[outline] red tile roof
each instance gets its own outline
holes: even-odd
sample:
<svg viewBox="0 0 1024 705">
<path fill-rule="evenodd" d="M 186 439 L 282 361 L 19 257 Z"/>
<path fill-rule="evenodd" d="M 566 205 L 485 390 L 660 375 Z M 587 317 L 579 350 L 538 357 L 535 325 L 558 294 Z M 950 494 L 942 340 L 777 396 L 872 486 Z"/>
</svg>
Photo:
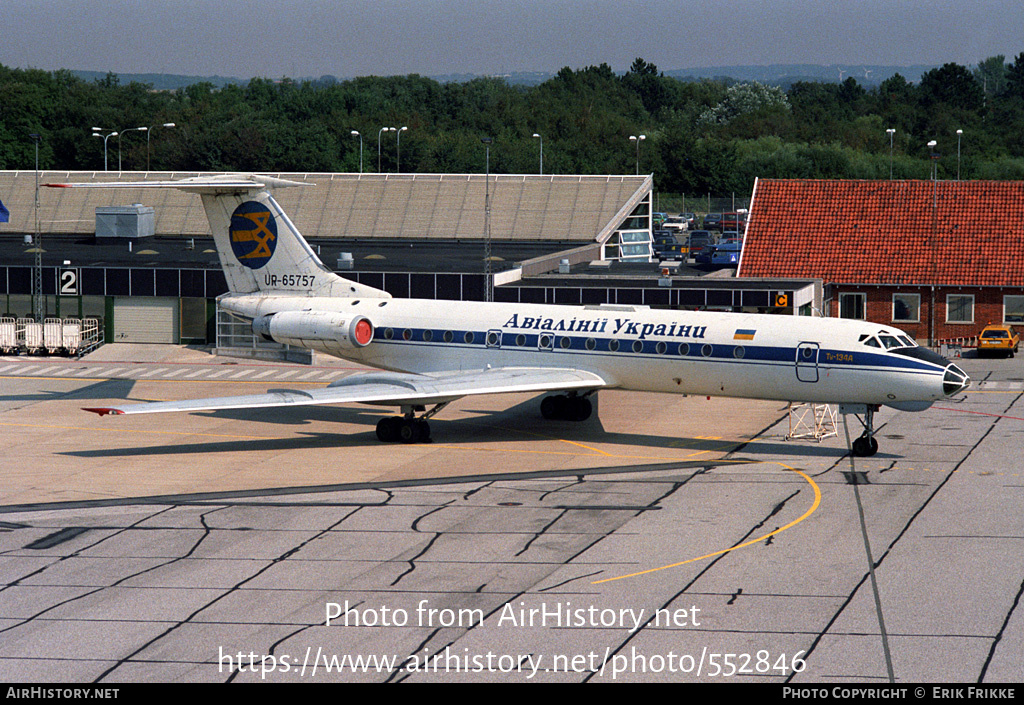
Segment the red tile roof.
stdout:
<svg viewBox="0 0 1024 705">
<path fill-rule="evenodd" d="M 1024 286 L 1024 182 L 950 181 L 757 180 L 738 277 L 820 277 L 827 283 L 905 284 L 937 284 L 975 286 Z"/>
</svg>

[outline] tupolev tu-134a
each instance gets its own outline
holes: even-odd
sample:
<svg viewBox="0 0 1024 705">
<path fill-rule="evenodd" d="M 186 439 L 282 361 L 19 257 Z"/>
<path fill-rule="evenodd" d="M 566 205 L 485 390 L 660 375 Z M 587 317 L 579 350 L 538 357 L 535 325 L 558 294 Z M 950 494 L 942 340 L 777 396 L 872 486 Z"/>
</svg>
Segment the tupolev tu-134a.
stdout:
<svg viewBox="0 0 1024 705">
<path fill-rule="evenodd" d="M 399 407 L 402 415 L 382 418 L 375 429 L 380 441 L 420 442 L 430 439 L 429 419 L 453 400 L 472 395 L 523 392 L 548 393 L 539 408 L 546 419 L 583 420 L 592 414 L 591 397 L 600 390 L 627 390 L 834 404 L 860 417 L 865 431 L 853 444 L 853 453 L 868 457 L 878 450 L 872 418 L 881 405 L 917 412 L 965 390 L 971 381 L 962 370 L 894 328 L 866 322 L 831 318 L 651 309 L 644 306 L 579 306 L 403 299 L 344 278 L 326 268 L 270 193 L 271 188 L 309 185 L 261 175 L 225 175 L 166 181 L 48 184 L 52 187 L 123 188 L 174 188 L 200 194 L 230 291 L 218 298 L 220 308 L 252 321 L 252 331 L 266 339 L 351 360 L 382 370 L 349 376 L 321 389 L 202 399 L 131 404 L 87 409 L 100 415 L 297 406 L 356 402 Z"/>
</svg>

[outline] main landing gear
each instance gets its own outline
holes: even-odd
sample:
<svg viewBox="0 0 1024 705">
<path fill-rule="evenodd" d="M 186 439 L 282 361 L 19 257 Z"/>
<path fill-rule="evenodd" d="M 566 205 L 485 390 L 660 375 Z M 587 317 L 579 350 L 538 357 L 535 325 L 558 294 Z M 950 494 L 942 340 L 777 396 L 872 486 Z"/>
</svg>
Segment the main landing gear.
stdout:
<svg viewBox="0 0 1024 705">
<path fill-rule="evenodd" d="M 566 420 L 579 422 L 587 419 L 592 415 L 593 406 L 587 396 L 579 396 L 575 394 L 563 395 L 548 396 L 543 399 L 540 407 L 542 416 L 547 420 Z"/>
<path fill-rule="evenodd" d="M 380 419 L 376 426 L 376 435 L 381 442 L 426 443 L 430 441 L 430 430 L 428 419 L 441 410 L 449 402 L 445 402 L 435 406 L 429 411 L 417 417 L 415 412 L 424 410 L 423 406 L 402 406 L 403 416 L 393 416 Z"/>
<path fill-rule="evenodd" d="M 877 452 L 879 445 L 874 436 L 875 431 L 873 421 L 874 414 L 880 407 L 876 405 L 840 405 L 840 412 L 845 414 L 852 413 L 860 420 L 865 429 L 862 435 L 852 442 L 852 451 L 855 456 L 862 457 L 871 457 Z M 863 414 L 862 420 L 859 414 Z"/>
</svg>

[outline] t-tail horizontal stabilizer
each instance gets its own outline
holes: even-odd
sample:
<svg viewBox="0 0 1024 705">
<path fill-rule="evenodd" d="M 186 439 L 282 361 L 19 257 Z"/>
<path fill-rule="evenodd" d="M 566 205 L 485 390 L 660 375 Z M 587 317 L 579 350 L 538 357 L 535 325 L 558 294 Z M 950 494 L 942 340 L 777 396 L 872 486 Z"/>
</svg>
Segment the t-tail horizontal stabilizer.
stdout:
<svg viewBox="0 0 1024 705">
<path fill-rule="evenodd" d="M 111 188 L 132 189 L 171 188 L 200 195 L 230 292 L 234 294 L 272 293 L 300 296 L 391 298 L 387 292 L 344 279 L 326 268 L 284 211 L 270 194 L 268 189 L 298 186 L 315 186 L 311 183 L 253 174 L 243 175 L 197 176 L 173 181 L 148 181 L 45 184 L 53 188 Z"/>
</svg>

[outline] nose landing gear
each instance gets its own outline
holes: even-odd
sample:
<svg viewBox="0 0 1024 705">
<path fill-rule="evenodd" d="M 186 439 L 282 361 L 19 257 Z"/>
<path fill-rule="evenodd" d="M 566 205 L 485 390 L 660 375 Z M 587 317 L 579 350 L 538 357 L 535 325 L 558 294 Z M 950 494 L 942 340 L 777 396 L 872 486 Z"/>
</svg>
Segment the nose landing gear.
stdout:
<svg viewBox="0 0 1024 705">
<path fill-rule="evenodd" d="M 852 442 L 852 451 L 855 456 L 862 457 L 871 457 L 877 452 L 879 445 L 874 437 L 875 431 L 873 421 L 874 414 L 880 407 L 875 405 L 851 404 L 849 405 L 840 405 L 840 413 L 847 414 L 854 414 L 862 424 L 865 430 L 862 435 Z"/>
</svg>

